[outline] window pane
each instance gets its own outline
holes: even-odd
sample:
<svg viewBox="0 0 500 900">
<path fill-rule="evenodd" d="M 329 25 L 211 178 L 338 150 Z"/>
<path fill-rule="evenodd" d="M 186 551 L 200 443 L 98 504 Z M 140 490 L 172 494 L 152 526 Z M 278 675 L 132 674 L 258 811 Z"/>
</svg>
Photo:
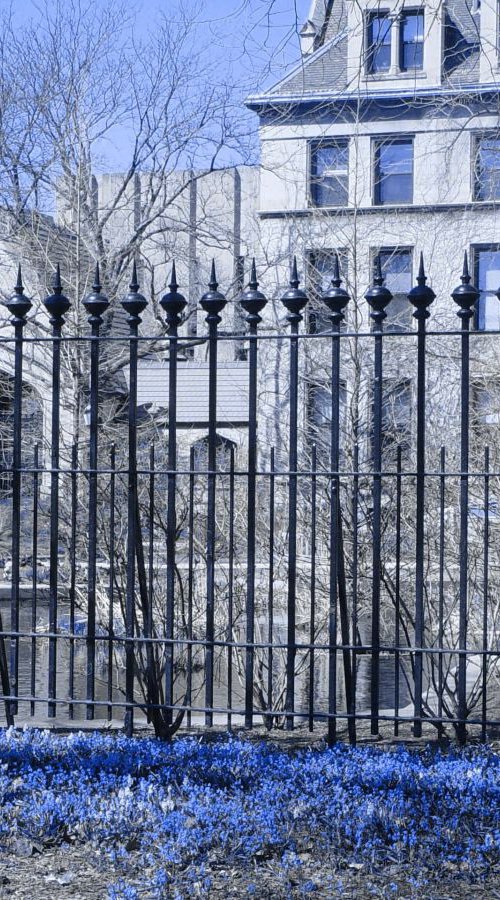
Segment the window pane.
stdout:
<svg viewBox="0 0 500 900">
<path fill-rule="evenodd" d="M 401 69 L 406 70 L 412 68 L 422 69 L 423 65 L 423 40 L 424 20 L 423 13 L 409 13 L 403 17 L 401 28 L 401 58 L 400 63 Z"/>
<path fill-rule="evenodd" d="M 390 382 L 384 385 L 382 413 L 382 444 L 386 463 L 395 462 L 397 446 L 400 446 L 403 452 L 408 451 L 410 445 L 411 429 L 411 417 L 412 389 L 410 380 L 398 383 Z"/>
<path fill-rule="evenodd" d="M 321 298 L 321 293 L 330 287 L 333 274 L 334 250 L 319 250 L 311 253 L 309 259 L 308 279 L 311 290 L 311 302 L 308 307 L 308 321 L 310 333 L 331 332 L 332 324 L 328 309 Z M 338 251 L 340 274 L 346 288 L 347 272 L 347 252 L 342 249 Z"/>
<path fill-rule="evenodd" d="M 386 15 L 373 16 L 370 21 L 368 38 L 370 54 L 369 63 L 370 72 L 388 71 L 390 67 L 391 61 L 391 19 Z"/>
<path fill-rule="evenodd" d="M 500 329 L 500 303 L 494 292 L 500 287 L 500 249 L 477 249 L 476 257 L 477 285 L 480 291 L 477 313 L 477 327 L 481 330 Z"/>
<path fill-rule="evenodd" d="M 411 325 L 412 315 L 412 308 L 406 296 L 412 287 L 412 252 L 410 248 L 404 250 L 380 250 L 380 257 L 386 287 L 393 293 L 393 299 L 386 308 L 387 318 L 385 322 L 387 327 L 391 330 L 406 330 Z"/>
<path fill-rule="evenodd" d="M 481 138 L 478 140 L 476 162 L 476 199 L 485 200 L 489 200 L 500 199 L 500 138 Z"/>
<path fill-rule="evenodd" d="M 316 206 L 346 206 L 348 198 L 348 145 L 345 141 L 314 147 L 312 153 L 312 199 Z"/>
<path fill-rule="evenodd" d="M 375 202 L 381 204 L 389 204 L 401 202 L 412 202 L 413 194 L 413 141 L 399 141 L 397 142 L 379 144 L 376 153 L 376 176 L 375 181 L 376 189 Z"/>
</svg>

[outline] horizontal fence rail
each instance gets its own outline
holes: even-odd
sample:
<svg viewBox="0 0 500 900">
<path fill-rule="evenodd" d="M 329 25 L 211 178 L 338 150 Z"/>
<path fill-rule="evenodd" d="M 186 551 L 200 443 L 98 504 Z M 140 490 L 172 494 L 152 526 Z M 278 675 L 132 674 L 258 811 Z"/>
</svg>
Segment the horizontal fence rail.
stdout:
<svg viewBox="0 0 500 900">
<path fill-rule="evenodd" d="M 161 331 L 140 289 L 135 264 L 128 294 L 120 301 L 106 299 L 97 267 L 92 291 L 78 308 L 65 296 L 58 268 L 51 293 L 36 310 L 25 294 L 20 273 L 7 307 L 11 323 L 0 328 L 0 514 L 3 535 L 0 552 L 0 680 L 4 723 L 113 722 L 130 734 L 147 724 L 165 740 L 185 726 L 320 730 L 331 744 L 339 737 L 454 734 L 462 744 L 471 734 L 485 740 L 500 729 L 500 377 L 497 370 L 499 332 L 474 330 L 474 315 L 480 294 L 471 283 L 466 256 L 460 285 L 446 298 L 437 298 L 427 282 L 422 258 L 415 287 L 407 295 L 416 326 L 395 322 L 379 259 L 366 297 L 355 300 L 345 290 L 335 255 L 330 286 L 325 292 L 302 290 L 294 260 L 289 287 L 273 302 L 260 290 L 253 262 L 247 288 L 231 304 L 220 290 L 214 266 L 199 308 L 197 329 L 185 333 L 186 298 L 180 293 L 174 264 L 169 289 L 159 302 L 165 316 Z M 241 306 L 242 330 L 225 329 L 235 302 Z"/>
</svg>

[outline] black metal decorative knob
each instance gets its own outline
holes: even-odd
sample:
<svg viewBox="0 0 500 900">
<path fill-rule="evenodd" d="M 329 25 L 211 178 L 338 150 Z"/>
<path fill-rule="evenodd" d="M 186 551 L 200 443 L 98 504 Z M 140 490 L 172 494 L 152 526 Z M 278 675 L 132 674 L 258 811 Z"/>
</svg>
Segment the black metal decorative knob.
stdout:
<svg viewBox="0 0 500 900">
<path fill-rule="evenodd" d="M 101 293 L 102 287 L 100 280 L 100 275 L 99 264 L 96 263 L 94 282 L 92 286 L 92 292 L 83 299 L 83 304 L 88 314 L 88 320 L 91 325 L 101 325 L 103 314 L 109 306 L 109 301 L 107 297 Z"/>
<path fill-rule="evenodd" d="M 410 290 L 407 296 L 409 300 L 416 309 L 413 314 L 415 318 L 428 318 L 430 314 L 428 307 L 432 304 L 436 296 L 433 290 L 426 284 L 427 278 L 424 269 L 423 252 L 420 256 L 419 270 L 417 277 L 417 285 Z"/>
<path fill-rule="evenodd" d="M 342 281 L 340 273 L 338 254 L 335 252 L 333 260 L 333 276 L 331 280 L 331 286 L 322 293 L 321 298 L 330 311 L 330 315 L 334 324 L 340 324 L 344 316 L 344 311 L 350 299 L 346 290 L 341 287 Z"/>
<path fill-rule="evenodd" d="M 64 322 L 64 316 L 70 307 L 70 300 L 62 293 L 62 287 L 59 263 L 54 274 L 52 285 L 53 289 L 53 294 L 49 295 L 43 302 L 49 314 L 51 324 L 55 326 L 61 326 Z"/>
<path fill-rule="evenodd" d="M 10 298 L 5 304 L 12 316 L 11 323 L 15 326 L 23 326 L 27 323 L 25 318 L 32 306 L 31 300 L 24 296 L 24 289 L 22 281 L 21 266 L 19 263 L 16 286 L 14 288 L 14 292 Z"/>
<path fill-rule="evenodd" d="M 250 277 L 247 290 L 242 293 L 240 299 L 240 303 L 247 314 L 246 319 L 250 325 L 254 324 L 256 325 L 262 320 L 260 314 L 267 302 L 265 295 L 258 289 L 258 283 L 256 273 L 255 259 L 253 258 L 251 268 Z"/>
<path fill-rule="evenodd" d="M 371 308 L 370 316 L 374 320 L 376 324 L 380 325 L 386 317 L 385 309 L 391 301 L 393 297 L 392 293 L 384 285 L 384 278 L 382 271 L 380 255 L 377 255 L 375 273 L 373 284 L 366 293 L 365 297 Z"/>
<path fill-rule="evenodd" d="M 128 314 L 128 321 L 129 325 L 138 325 L 141 321 L 140 315 L 147 305 L 147 301 L 143 295 L 139 293 L 139 285 L 137 277 L 137 270 L 135 260 L 133 264 L 131 281 L 129 287 L 129 292 L 121 302 L 122 306 Z"/>
<path fill-rule="evenodd" d="M 308 300 L 306 293 L 299 288 L 300 281 L 298 277 L 296 257 L 294 255 L 289 283 L 290 289 L 281 297 L 281 301 L 288 311 L 287 320 L 292 323 L 298 323 L 303 319 L 302 311 Z"/>
<path fill-rule="evenodd" d="M 173 261 L 169 286 L 170 290 L 160 299 L 160 304 L 165 311 L 169 328 L 178 326 L 180 322 L 182 312 L 185 307 L 187 302 L 185 298 L 178 290 L 175 261 Z"/>
<path fill-rule="evenodd" d="M 226 304 L 227 300 L 222 293 L 218 291 L 218 284 L 215 269 L 215 261 L 212 260 L 210 280 L 208 285 L 209 290 L 201 297 L 200 304 L 207 314 L 207 321 L 220 321 L 219 314 Z"/>
<path fill-rule="evenodd" d="M 464 257 L 463 270 L 461 278 L 462 284 L 455 288 L 451 295 L 454 301 L 460 308 L 456 314 L 462 318 L 471 318 L 474 314 L 474 307 L 480 295 L 479 291 L 475 286 L 471 284 L 471 277 L 469 273 L 467 252 L 465 250 Z"/>
</svg>

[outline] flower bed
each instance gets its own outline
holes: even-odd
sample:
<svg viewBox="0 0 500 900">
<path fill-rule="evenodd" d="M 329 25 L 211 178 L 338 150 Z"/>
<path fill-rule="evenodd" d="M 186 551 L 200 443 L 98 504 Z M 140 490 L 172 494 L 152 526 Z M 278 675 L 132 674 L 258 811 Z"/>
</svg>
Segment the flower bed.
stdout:
<svg viewBox="0 0 500 900">
<path fill-rule="evenodd" d="M 485 748 L 443 751 L 337 746 L 333 749 L 286 752 L 268 744 L 231 739 L 203 743 L 193 738 L 179 738 L 170 746 L 151 739 L 75 734 L 59 738 L 42 731 L 0 732 L 0 848 L 7 853 L 20 838 L 39 847 L 83 843 L 100 851 L 120 874 L 109 890 L 109 897 L 208 897 L 233 878 L 239 893 L 226 892 L 226 896 L 299 896 L 326 891 L 325 896 L 341 896 L 353 878 L 366 885 L 373 875 L 380 896 L 397 896 L 402 883 L 415 890 L 434 878 L 476 883 L 498 875 L 500 867 L 500 755 Z M 258 893 L 274 877 L 276 893 Z"/>
</svg>

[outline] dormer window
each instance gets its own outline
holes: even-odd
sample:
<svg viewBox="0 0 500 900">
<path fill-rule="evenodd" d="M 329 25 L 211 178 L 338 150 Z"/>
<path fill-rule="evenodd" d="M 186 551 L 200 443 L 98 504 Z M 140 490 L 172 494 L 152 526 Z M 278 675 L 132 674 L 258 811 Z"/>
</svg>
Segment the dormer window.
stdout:
<svg viewBox="0 0 500 900">
<path fill-rule="evenodd" d="M 406 9 L 398 15 L 393 12 L 379 10 L 375 13 L 369 13 L 367 20 L 367 72 L 371 75 L 382 75 L 387 74 L 394 76 L 408 72 L 423 70 L 424 52 L 424 12 L 420 9 Z"/>
<path fill-rule="evenodd" d="M 401 71 L 405 71 L 419 69 L 423 68 L 424 17 L 423 12 L 413 11 L 403 13 L 400 24 L 400 67 Z"/>
<path fill-rule="evenodd" d="M 378 73 L 389 72 L 391 65 L 391 19 L 388 12 L 378 12 L 375 14 L 370 15 L 368 22 L 368 46 L 369 50 L 368 65 L 369 72 L 374 74 Z"/>
</svg>

